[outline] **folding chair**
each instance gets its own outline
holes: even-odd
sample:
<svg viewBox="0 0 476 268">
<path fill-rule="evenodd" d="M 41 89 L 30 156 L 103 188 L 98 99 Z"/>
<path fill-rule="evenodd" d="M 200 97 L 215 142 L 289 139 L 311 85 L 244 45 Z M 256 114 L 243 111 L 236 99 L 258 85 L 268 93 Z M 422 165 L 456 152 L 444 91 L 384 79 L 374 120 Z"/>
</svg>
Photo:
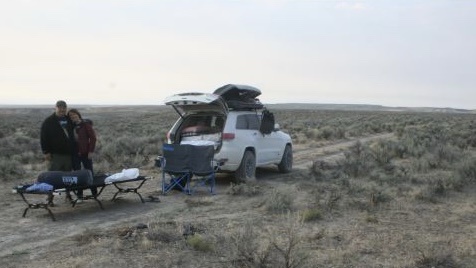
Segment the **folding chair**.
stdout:
<svg viewBox="0 0 476 268">
<path fill-rule="evenodd" d="M 177 189 L 182 191 L 186 193 L 188 192 L 188 183 L 191 176 L 190 159 L 191 150 L 193 146 L 191 145 L 167 144 L 163 144 L 163 155 L 160 159 L 160 166 L 162 169 L 162 194 L 166 194 L 173 189 Z"/>
<path fill-rule="evenodd" d="M 216 161 L 214 161 L 214 146 L 210 145 L 211 146 L 192 146 L 190 156 L 190 163 L 192 176 L 188 179 L 187 193 L 192 195 L 196 187 L 202 187 L 209 188 L 209 192 L 212 194 L 215 194 L 215 173 L 217 169 Z"/>
</svg>

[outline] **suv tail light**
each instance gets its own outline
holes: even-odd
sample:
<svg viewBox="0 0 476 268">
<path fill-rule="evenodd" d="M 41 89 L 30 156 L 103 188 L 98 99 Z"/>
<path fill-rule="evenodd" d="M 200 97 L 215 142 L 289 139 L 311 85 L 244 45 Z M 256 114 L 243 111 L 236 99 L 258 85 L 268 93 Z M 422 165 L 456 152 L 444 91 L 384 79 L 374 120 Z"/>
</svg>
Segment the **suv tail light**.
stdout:
<svg viewBox="0 0 476 268">
<path fill-rule="evenodd" d="M 222 139 L 225 140 L 233 140 L 235 137 L 235 133 L 223 133 L 222 135 Z"/>
</svg>

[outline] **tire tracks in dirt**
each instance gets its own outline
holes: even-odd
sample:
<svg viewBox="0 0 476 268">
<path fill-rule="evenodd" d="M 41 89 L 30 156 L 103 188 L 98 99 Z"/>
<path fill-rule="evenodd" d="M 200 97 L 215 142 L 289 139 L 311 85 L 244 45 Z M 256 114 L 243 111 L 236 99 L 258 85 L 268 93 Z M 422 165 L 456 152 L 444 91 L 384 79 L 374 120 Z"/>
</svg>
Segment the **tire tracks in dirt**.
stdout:
<svg viewBox="0 0 476 268">
<path fill-rule="evenodd" d="M 370 136 L 348 139 L 350 140 L 340 141 L 332 144 L 314 148 L 296 148 L 294 152 L 294 162 L 293 169 L 303 169 L 308 167 L 312 165 L 313 161 L 320 159 L 327 159 L 342 156 L 344 152 L 354 145 L 359 141 L 364 144 L 370 142 L 378 140 L 390 139 L 394 137 L 394 133 L 384 133 Z"/>
<path fill-rule="evenodd" d="M 345 152 L 351 147 L 357 143 L 355 142 L 367 143 L 379 140 L 385 140 L 392 139 L 395 137 L 393 133 L 383 133 L 369 136 L 352 138 L 338 141 L 318 147 L 304 147 L 306 144 L 295 144 L 293 150 L 293 170 L 290 174 L 301 172 L 311 167 L 314 161 L 319 160 L 335 161 L 343 157 Z M 278 172 L 274 166 L 257 169 L 257 178 L 261 180 L 282 178 L 286 178 L 289 174 L 283 174 Z"/>
</svg>

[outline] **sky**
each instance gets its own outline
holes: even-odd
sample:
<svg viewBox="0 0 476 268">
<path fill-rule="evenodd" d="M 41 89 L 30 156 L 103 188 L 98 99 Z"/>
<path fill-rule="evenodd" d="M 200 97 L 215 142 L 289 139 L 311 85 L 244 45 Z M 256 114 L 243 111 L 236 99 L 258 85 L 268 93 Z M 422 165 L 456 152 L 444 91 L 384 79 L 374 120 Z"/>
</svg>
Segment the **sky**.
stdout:
<svg viewBox="0 0 476 268">
<path fill-rule="evenodd" d="M 6 0 L 0 0 L 0 104 L 53 104 L 59 99 L 64 99 L 70 105 L 162 105 L 166 96 L 187 92 L 212 92 L 220 86 L 231 83 L 253 85 L 261 90 L 260 100 L 264 103 L 312 103 L 367 104 L 412 107 L 446 107 L 476 110 L 476 1 L 470 0 L 263 0 Z"/>
</svg>

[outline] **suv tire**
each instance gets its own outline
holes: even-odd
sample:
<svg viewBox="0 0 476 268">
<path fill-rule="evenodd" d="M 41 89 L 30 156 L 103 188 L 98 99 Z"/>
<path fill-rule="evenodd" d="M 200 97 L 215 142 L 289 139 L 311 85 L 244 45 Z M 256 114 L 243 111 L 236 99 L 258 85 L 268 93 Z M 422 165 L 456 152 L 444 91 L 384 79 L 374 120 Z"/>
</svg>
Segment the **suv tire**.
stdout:
<svg viewBox="0 0 476 268">
<path fill-rule="evenodd" d="M 255 156 L 253 152 L 249 150 L 246 150 L 244 154 L 241 162 L 239 167 L 235 172 L 235 179 L 236 183 L 247 182 L 255 180 L 256 165 L 256 161 Z"/>
<path fill-rule="evenodd" d="M 279 172 L 283 173 L 287 173 L 291 172 L 292 168 L 293 160 L 293 156 L 292 149 L 290 145 L 286 145 L 282 158 L 281 162 L 278 164 L 278 168 Z"/>
</svg>

